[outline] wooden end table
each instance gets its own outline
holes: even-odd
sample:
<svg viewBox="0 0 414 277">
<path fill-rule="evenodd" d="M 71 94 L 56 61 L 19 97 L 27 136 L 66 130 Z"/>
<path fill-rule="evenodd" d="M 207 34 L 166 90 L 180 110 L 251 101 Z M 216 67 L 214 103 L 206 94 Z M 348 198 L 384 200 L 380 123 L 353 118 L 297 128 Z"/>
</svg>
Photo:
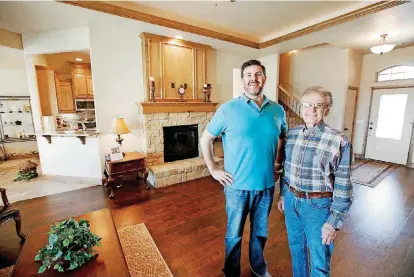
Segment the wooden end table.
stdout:
<svg viewBox="0 0 414 277">
<path fill-rule="evenodd" d="M 139 173 L 143 174 L 143 178 L 145 186 L 145 189 L 149 189 L 150 187 L 147 182 L 148 172 L 146 168 L 145 155 L 141 153 L 137 152 L 127 152 L 122 160 L 114 161 L 110 161 L 106 160 L 105 165 L 104 174 L 107 179 L 105 186 L 110 187 L 110 192 L 109 196 L 111 199 L 115 197 L 115 193 L 116 185 L 117 181 L 120 181 L 121 177 L 126 175 L 135 174 L 138 180 L 139 176 Z"/>
</svg>

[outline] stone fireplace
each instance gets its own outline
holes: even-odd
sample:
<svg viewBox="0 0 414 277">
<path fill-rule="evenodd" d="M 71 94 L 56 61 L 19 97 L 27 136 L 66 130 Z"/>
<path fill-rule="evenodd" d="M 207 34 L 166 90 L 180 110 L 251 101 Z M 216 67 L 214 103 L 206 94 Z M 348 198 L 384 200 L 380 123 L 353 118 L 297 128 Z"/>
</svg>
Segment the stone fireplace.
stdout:
<svg viewBox="0 0 414 277">
<path fill-rule="evenodd" d="M 145 138 L 145 145 L 144 150 L 147 156 L 147 166 L 149 170 L 149 174 L 148 181 L 156 188 L 175 184 L 203 177 L 210 175 L 202 157 L 202 152 L 199 143 L 203 132 L 214 113 L 213 111 L 203 112 L 191 112 L 158 112 L 146 113 L 140 114 L 143 118 Z M 215 162 L 221 166 L 224 161 L 220 158 L 215 158 Z M 165 156 L 167 147 L 172 150 L 173 154 L 169 153 Z M 167 133 L 173 129 L 173 134 Z M 196 148 L 191 151 L 187 148 Z"/>
</svg>

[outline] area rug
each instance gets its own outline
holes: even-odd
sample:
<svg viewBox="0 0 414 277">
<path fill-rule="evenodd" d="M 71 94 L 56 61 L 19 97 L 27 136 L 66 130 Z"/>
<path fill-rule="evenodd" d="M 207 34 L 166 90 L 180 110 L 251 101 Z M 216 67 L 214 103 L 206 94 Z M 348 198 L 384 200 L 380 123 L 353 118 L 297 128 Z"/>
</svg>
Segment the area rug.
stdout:
<svg viewBox="0 0 414 277">
<path fill-rule="evenodd" d="M 366 160 L 364 161 L 357 162 L 354 166 L 352 174 L 352 182 L 358 184 L 368 186 L 373 188 L 376 186 L 382 181 L 390 174 L 399 167 L 399 165 L 388 163 L 378 161 Z"/>
<path fill-rule="evenodd" d="M 158 249 L 144 223 L 143 223 L 132 226 L 119 229 L 118 234 L 125 258 L 128 268 L 131 277 L 173 277 L 171 272 Z M 14 266 L 11 266 L 0 270 L 0 277 L 10 277 Z"/>
<path fill-rule="evenodd" d="M 0 187 L 5 189 L 10 203 L 14 203 L 19 201 L 41 197 L 80 189 L 93 186 L 100 185 L 101 179 L 58 176 L 42 175 L 40 165 L 38 165 L 38 169 L 39 177 L 33 179 L 28 181 L 21 181 L 13 182 L 19 170 L 19 164 L 26 159 L 21 160 L 12 160 L 4 162 L 0 165 Z M 40 164 L 39 159 L 29 159 L 35 163 Z"/>
<path fill-rule="evenodd" d="M 123 228 L 118 231 L 119 237 L 127 264 L 131 277 L 173 277 L 173 276 L 146 227 L 144 223 L 128 227 Z"/>
</svg>

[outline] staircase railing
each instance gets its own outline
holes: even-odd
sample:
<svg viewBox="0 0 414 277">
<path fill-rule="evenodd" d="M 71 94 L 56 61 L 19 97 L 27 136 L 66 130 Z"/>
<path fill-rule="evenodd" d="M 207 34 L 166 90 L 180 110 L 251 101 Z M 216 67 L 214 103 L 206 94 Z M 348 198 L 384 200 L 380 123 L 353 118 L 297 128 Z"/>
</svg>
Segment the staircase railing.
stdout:
<svg viewBox="0 0 414 277">
<path fill-rule="evenodd" d="M 278 86 L 279 90 L 278 99 L 280 104 L 282 105 L 286 112 L 287 121 L 289 128 L 295 127 L 296 126 L 302 124 L 302 121 L 300 117 L 300 100 L 280 85 Z"/>
</svg>

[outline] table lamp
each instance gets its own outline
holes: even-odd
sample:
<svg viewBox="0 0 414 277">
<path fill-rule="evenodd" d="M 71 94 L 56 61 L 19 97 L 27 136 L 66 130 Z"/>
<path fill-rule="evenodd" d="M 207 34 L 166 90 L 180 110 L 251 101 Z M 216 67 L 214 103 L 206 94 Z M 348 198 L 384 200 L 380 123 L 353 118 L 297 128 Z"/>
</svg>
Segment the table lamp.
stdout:
<svg viewBox="0 0 414 277">
<path fill-rule="evenodd" d="M 118 136 L 116 140 L 117 144 L 118 142 L 121 147 L 123 139 L 121 137 L 121 135 L 125 134 L 130 133 L 130 131 L 126 125 L 123 118 L 122 117 L 118 117 L 114 119 L 114 120 L 110 130 L 110 133 L 117 134 Z"/>
</svg>

